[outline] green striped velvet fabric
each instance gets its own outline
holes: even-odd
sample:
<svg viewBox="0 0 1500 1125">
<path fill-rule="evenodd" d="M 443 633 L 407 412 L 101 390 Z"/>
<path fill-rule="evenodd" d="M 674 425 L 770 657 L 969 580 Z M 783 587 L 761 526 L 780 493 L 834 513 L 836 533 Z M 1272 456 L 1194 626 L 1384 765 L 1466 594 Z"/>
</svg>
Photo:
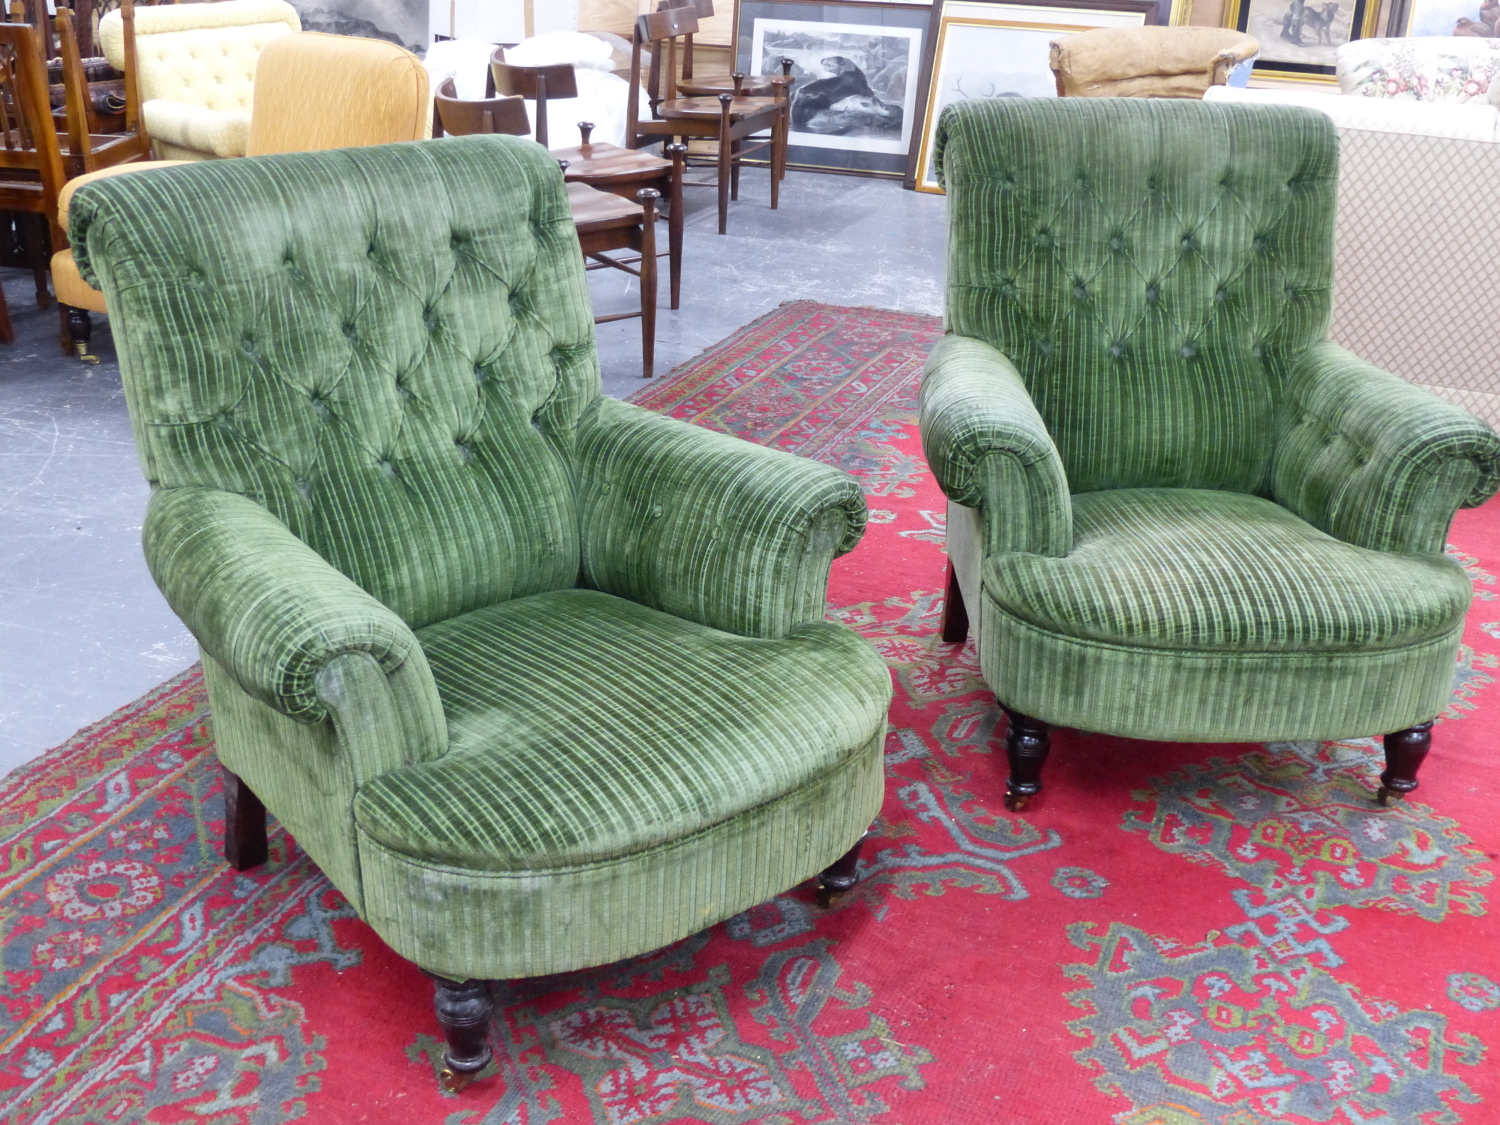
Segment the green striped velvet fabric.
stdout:
<svg viewBox="0 0 1500 1125">
<path fill-rule="evenodd" d="M 859 541 L 866 513 L 858 485 L 841 471 L 602 399 L 581 255 L 556 162 L 528 140 L 476 137 L 188 165 L 87 184 L 73 200 L 70 233 L 81 269 L 106 292 L 140 454 L 154 489 L 143 536 L 151 572 L 202 647 L 219 751 L 393 949 L 448 977 L 512 977 L 580 968 L 645 952 L 764 900 L 832 863 L 879 811 L 889 675 L 873 650 L 849 630 L 822 621 L 829 563 Z"/>
<path fill-rule="evenodd" d="M 1455 509 L 1483 502 L 1500 487 L 1500 438 L 1472 416 L 1364 363 L 1324 340 L 1329 316 L 1337 141 L 1328 119 L 1310 110 L 1149 99 L 994 100 L 951 105 L 939 123 L 938 156 L 950 203 L 948 330 L 924 373 L 921 432 L 930 463 L 951 500 L 980 511 L 983 591 L 976 618 L 982 670 L 1004 704 L 1049 722 L 1134 737 L 1227 741 L 1342 737 L 1390 732 L 1433 717 L 1444 705 L 1470 589 L 1459 567 L 1440 553 Z"/>
</svg>

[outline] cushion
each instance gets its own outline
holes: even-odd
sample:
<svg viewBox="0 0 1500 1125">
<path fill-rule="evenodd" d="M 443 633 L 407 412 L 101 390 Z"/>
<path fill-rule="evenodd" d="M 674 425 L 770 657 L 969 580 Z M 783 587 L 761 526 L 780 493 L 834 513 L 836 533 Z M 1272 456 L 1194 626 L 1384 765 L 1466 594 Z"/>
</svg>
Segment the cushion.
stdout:
<svg viewBox="0 0 1500 1125">
<path fill-rule="evenodd" d="M 1338 80 L 1342 93 L 1365 97 L 1451 103 L 1500 103 L 1500 40 L 1488 37 L 1452 36 L 1426 36 L 1410 38 L 1359 39 L 1339 46 L 1336 53 Z"/>
<path fill-rule="evenodd" d="M 825 622 L 801 626 L 782 640 L 753 640 L 726 634 L 600 592 L 574 589 L 509 601 L 418 631 L 448 719 L 450 750 L 442 759 L 385 774 L 362 787 L 355 804 L 360 830 L 391 849 L 432 862 L 487 870 L 556 868 L 606 859 L 693 834 L 819 779 L 854 754 L 881 727 L 888 697 L 888 674 L 869 646 L 853 633 Z"/>
<path fill-rule="evenodd" d="M 186 102 L 155 99 L 143 103 L 142 116 L 146 130 L 153 140 L 222 157 L 245 156 L 252 116 L 248 110 L 217 110 Z"/>
<path fill-rule="evenodd" d="M 1041 629 L 1084 640 L 1157 649 L 1232 652 L 1351 651 L 1395 648 L 1436 640 L 1460 625 L 1470 600 L 1470 586 L 1459 564 L 1443 556 L 1404 556 L 1357 548 L 1326 535 L 1271 501 L 1245 494 L 1189 489 L 1130 489 L 1073 496 L 1075 548 L 1062 559 L 1017 553 L 992 557 L 983 573 L 986 593 L 1007 613 Z"/>
<path fill-rule="evenodd" d="M 1348 97 L 1315 89 L 1247 89 L 1219 86 L 1210 88 L 1204 95 L 1205 101 L 1271 105 L 1299 105 L 1318 110 L 1330 118 L 1340 131 L 1356 130 L 1373 133 L 1411 134 L 1452 139 L 1495 141 L 1500 117 L 1495 106 L 1487 103 L 1425 102 L 1406 100 Z"/>
<path fill-rule="evenodd" d="M 522 66 L 570 65 L 583 68 L 609 71 L 613 69 L 612 57 L 613 52 L 609 44 L 592 35 L 578 32 L 556 31 L 533 37 L 505 50 L 504 56 L 507 63 Z"/>
<path fill-rule="evenodd" d="M 62 304 L 101 313 L 107 312 L 104 295 L 84 281 L 80 274 L 71 249 L 64 249 L 54 254 L 51 263 L 53 286 L 57 300 Z"/>
</svg>

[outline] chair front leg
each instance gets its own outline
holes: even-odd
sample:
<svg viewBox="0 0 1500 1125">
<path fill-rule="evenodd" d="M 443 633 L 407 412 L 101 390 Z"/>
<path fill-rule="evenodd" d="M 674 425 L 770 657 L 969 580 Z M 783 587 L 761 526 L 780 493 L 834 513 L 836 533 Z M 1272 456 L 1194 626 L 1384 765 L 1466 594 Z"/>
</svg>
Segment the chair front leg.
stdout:
<svg viewBox="0 0 1500 1125">
<path fill-rule="evenodd" d="M 64 346 L 64 352 L 74 351 L 81 362 L 89 364 L 99 364 L 99 358 L 89 350 L 92 326 L 91 318 L 88 310 L 72 306 L 68 306 L 59 301 L 59 313 L 64 322 L 67 338 L 72 347 Z"/>
<path fill-rule="evenodd" d="M 858 862 L 865 842 L 869 835 L 867 829 L 845 854 L 817 875 L 817 899 L 820 906 L 828 907 L 835 896 L 853 888 L 858 882 Z"/>
<path fill-rule="evenodd" d="M 727 217 L 730 198 L 730 172 L 732 161 L 732 127 L 730 113 L 730 107 L 733 100 L 732 95 L 725 93 L 718 96 L 721 107 L 721 117 L 718 138 L 718 179 L 719 235 L 727 234 Z"/>
<path fill-rule="evenodd" d="M 1385 736 L 1383 740 L 1387 767 L 1380 777 L 1382 783 L 1377 796 L 1380 805 L 1388 805 L 1391 800 L 1402 800 L 1419 786 L 1415 776 L 1430 750 L 1433 722 L 1429 721 Z"/>
<path fill-rule="evenodd" d="M 1025 715 L 1006 706 L 1002 702 L 1001 706 L 1008 719 L 1008 730 L 1006 736 L 1006 748 L 1009 770 L 1005 803 L 1007 810 L 1017 812 L 1024 810 L 1029 800 L 1041 792 L 1041 772 L 1050 750 L 1050 727 L 1048 723 Z"/>
<path fill-rule="evenodd" d="M 640 271 L 643 371 L 643 378 L 651 378 L 654 374 L 654 351 L 658 281 L 655 230 L 657 220 L 656 205 L 661 193 L 653 188 L 641 188 L 635 198 L 643 206 L 643 219 L 640 238 Z"/>
<path fill-rule="evenodd" d="M 488 1040 L 494 1007 L 489 981 L 470 979 L 458 982 L 429 973 L 435 984 L 434 1011 L 445 1036 L 444 1067 L 438 1080 L 446 1091 L 457 1092 L 468 1086 L 491 1061 L 492 1053 Z"/>
<path fill-rule="evenodd" d="M 684 168 L 688 145 L 677 142 L 666 145 L 665 150 L 673 164 L 669 188 L 669 200 L 670 204 L 669 227 L 670 307 L 675 310 L 680 306 L 681 272 L 684 223 L 682 191 Z"/>
<path fill-rule="evenodd" d="M 266 811 L 262 802 L 239 776 L 223 767 L 223 784 L 225 815 L 223 854 L 230 867 L 242 872 L 264 864 L 268 857 Z"/>
<path fill-rule="evenodd" d="M 947 564 L 945 591 L 940 627 L 941 639 L 947 643 L 961 643 L 966 640 L 969 632 L 969 617 L 953 563 L 950 558 Z"/>
</svg>

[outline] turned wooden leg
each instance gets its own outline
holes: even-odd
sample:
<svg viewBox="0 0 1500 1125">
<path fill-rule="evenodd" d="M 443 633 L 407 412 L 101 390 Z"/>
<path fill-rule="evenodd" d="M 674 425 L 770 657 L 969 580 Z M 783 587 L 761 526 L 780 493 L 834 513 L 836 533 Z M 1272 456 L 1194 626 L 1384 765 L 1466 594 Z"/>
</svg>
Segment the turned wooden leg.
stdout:
<svg viewBox="0 0 1500 1125">
<path fill-rule="evenodd" d="M 265 806 L 240 777 L 225 768 L 223 772 L 225 813 L 224 858 L 236 871 L 245 871 L 265 863 L 268 857 Z"/>
<path fill-rule="evenodd" d="M 1386 806 L 1392 799 L 1400 800 L 1419 786 L 1416 775 L 1430 749 L 1433 722 L 1428 721 L 1383 737 L 1387 769 L 1380 776 L 1381 786 L 1378 792 L 1378 802 Z"/>
<path fill-rule="evenodd" d="M 947 566 L 944 601 L 940 626 L 942 641 L 952 643 L 960 643 L 966 641 L 969 630 L 969 618 L 953 564 L 950 559 Z"/>
<path fill-rule="evenodd" d="M 88 310 L 66 305 L 66 322 L 68 334 L 80 361 L 90 364 L 98 364 L 100 359 L 89 351 L 92 323 Z"/>
<path fill-rule="evenodd" d="M 817 875 L 817 897 L 820 906 L 828 907 L 835 895 L 852 889 L 858 881 L 857 864 L 868 833 L 868 829 L 844 855 Z"/>
<path fill-rule="evenodd" d="M 469 1085 L 493 1057 L 488 1040 L 494 1005 L 488 981 L 468 979 L 460 983 L 430 974 L 435 982 L 435 1014 L 445 1036 L 444 1069 L 440 1076 L 441 1086 L 452 1093 Z"/>
<path fill-rule="evenodd" d="M 1022 811 L 1029 799 L 1042 791 L 1041 771 L 1050 750 L 1050 729 L 1048 724 L 1015 711 L 1001 704 L 1009 722 L 1006 738 L 1006 748 L 1009 767 L 1005 804 L 1009 811 Z"/>
</svg>

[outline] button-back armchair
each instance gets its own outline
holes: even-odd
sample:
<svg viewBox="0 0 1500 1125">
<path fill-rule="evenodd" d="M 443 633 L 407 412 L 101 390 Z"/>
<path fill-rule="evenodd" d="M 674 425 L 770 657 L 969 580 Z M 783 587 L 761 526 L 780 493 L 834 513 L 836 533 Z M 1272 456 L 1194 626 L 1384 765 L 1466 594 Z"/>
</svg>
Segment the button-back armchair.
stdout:
<svg viewBox="0 0 1500 1125">
<path fill-rule="evenodd" d="M 826 868 L 825 891 L 853 884 L 856 843 L 879 809 L 889 673 L 867 642 L 822 617 L 829 563 L 860 539 L 866 511 L 858 485 L 842 471 L 653 414 L 602 396 L 583 266 L 560 170 L 544 149 L 518 138 L 487 136 L 183 165 L 88 183 L 72 199 L 71 233 L 81 272 L 108 296 L 135 435 L 153 491 L 142 539 L 156 582 L 199 641 L 226 781 L 226 853 L 242 869 L 266 858 L 264 803 L 393 950 L 436 977 L 451 1087 L 486 1065 L 490 980 L 547 974 L 614 961 L 662 946 L 763 901 Z"/>
<path fill-rule="evenodd" d="M 983 675 L 1008 714 L 1009 806 L 1019 808 L 1038 791 L 1050 724 L 1143 739 L 1238 742 L 1387 735 L 1380 801 L 1409 792 L 1450 689 L 1470 588 L 1461 567 L 1442 552 L 1455 509 L 1480 503 L 1497 491 L 1500 439 L 1475 417 L 1367 364 L 1328 341 L 1337 145 L 1331 122 L 1313 110 L 1141 99 L 967 101 L 944 111 L 937 146 L 950 208 L 948 331 L 924 372 L 920 423 L 927 457 L 948 498 L 949 578 L 943 637 L 959 641 L 973 623 Z"/>
</svg>

